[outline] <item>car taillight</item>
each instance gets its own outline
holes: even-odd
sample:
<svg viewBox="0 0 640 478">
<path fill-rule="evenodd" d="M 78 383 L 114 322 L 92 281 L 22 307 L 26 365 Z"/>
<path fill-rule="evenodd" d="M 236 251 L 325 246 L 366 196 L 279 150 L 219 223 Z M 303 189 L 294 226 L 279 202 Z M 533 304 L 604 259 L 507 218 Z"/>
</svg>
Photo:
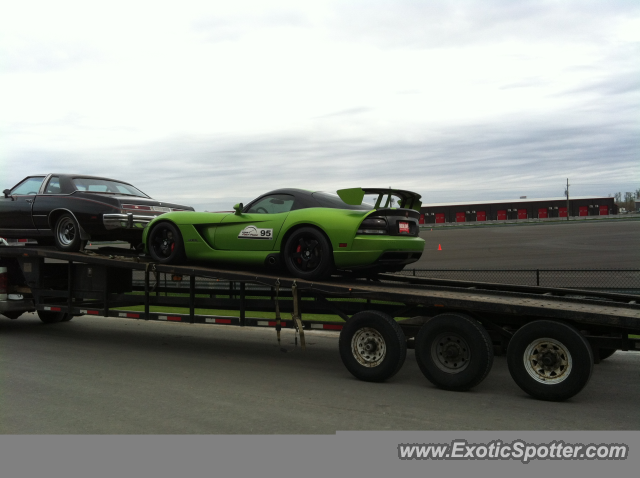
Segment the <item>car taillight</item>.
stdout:
<svg viewBox="0 0 640 478">
<path fill-rule="evenodd" d="M 18 239 L 17 242 L 21 243 L 25 243 L 29 240 L 27 239 Z"/>
<path fill-rule="evenodd" d="M 387 234 L 387 222 L 384 218 L 371 217 L 364 219 L 359 228 L 356 234 Z"/>
<path fill-rule="evenodd" d="M 139 205 L 123 204 L 122 207 L 123 209 L 142 210 L 149 211 L 153 210 L 152 207 L 143 205 Z"/>
</svg>

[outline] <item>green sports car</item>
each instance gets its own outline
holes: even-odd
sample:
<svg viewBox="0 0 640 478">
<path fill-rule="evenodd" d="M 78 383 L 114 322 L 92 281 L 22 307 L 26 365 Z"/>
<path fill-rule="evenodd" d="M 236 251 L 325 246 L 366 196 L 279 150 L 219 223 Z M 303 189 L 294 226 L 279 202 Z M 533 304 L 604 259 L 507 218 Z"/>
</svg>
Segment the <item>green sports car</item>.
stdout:
<svg viewBox="0 0 640 478">
<path fill-rule="evenodd" d="M 238 204 L 234 206 L 235 212 L 170 212 L 153 219 L 144 230 L 143 237 L 146 252 L 157 262 L 165 264 L 178 264 L 188 261 L 209 261 L 219 264 L 233 264 L 247 266 L 285 267 L 295 277 L 311 280 L 324 278 L 337 271 L 349 271 L 358 275 L 397 271 L 420 258 L 424 248 L 424 240 L 419 237 L 419 225 L 420 195 L 409 191 L 390 189 L 370 189 L 354 188 L 340 190 L 335 194 L 294 189 L 280 189 L 264 194 L 245 206 Z M 362 203 L 365 195 L 374 197 L 375 205 Z M 389 207 L 395 203 L 400 207 Z"/>
</svg>

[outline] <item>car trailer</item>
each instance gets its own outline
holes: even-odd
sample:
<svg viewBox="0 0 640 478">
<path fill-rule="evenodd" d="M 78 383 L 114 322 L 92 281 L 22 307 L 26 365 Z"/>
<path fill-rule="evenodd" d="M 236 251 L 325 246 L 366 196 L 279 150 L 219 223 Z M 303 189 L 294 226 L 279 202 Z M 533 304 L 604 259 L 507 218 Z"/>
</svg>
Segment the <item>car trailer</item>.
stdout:
<svg viewBox="0 0 640 478">
<path fill-rule="evenodd" d="M 640 351 L 640 309 L 639 296 L 580 290 L 429 279 L 380 273 L 373 278 L 360 279 L 343 276 L 320 282 L 313 282 L 282 276 L 278 273 L 220 269 L 193 264 L 177 266 L 156 264 L 132 251 L 112 247 L 74 253 L 60 252 L 51 248 L 22 248 L 0 247 L 0 305 L 3 282 L 6 292 L 23 293 L 26 301 L 45 324 L 67 321 L 78 315 L 84 315 L 238 326 L 265 326 L 275 328 L 279 342 L 281 328 L 295 329 L 304 348 L 304 330 L 318 329 L 339 332 L 339 351 L 344 365 L 357 378 L 366 381 L 381 382 L 393 376 L 404 364 L 407 348 L 413 348 L 421 371 L 434 385 L 447 390 L 464 391 L 478 385 L 491 371 L 494 354 L 506 354 L 509 371 L 515 382 L 526 392 L 537 399 L 559 401 L 573 397 L 588 383 L 594 366 L 618 350 Z M 238 317 L 195 314 L 196 309 L 239 310 Z M 337 315 L 344 322 L 307 320 L 305 313 Z M 151 306 L 181 307 L 190 311 L 186 314 L 151 312 Z M 275 320 L 246 317 L 248 311 L 276 312 Z M 291 318 L 282 318 L 281 312 L 291 312 Z M 143 311 L 131 310 L 132 306 L 143 307 Z M 15 319 L 14 310 L 6 316 Z"/>
</svg>

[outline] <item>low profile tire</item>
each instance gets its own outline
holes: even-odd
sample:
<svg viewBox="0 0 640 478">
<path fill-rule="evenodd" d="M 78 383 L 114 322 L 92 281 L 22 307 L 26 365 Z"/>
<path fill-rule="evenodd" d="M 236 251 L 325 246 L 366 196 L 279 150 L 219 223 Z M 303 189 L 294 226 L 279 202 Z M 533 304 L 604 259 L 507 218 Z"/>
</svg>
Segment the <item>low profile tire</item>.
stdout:
<svg viewBox="0 0 640 478">
<path fill-rule="evenodd" d="M 67 314 L 63 312 L 59 312 L 45 311 L 38 310 L 37 312 L 38 316 L 43 323 L 48 324 L 56 323 L 60 322 L 65 321 Z"/>
<path fill-rule="evenodd" d="M 564 323 L 545 320 L 537 320 L 518 329 L 511 339 L 507 352 L 507 363 L 512 378 L 521 389 L 536 399 L 551 401 L 561 401 L 571 398 L 582 390 L 588 382 L 593 370 L 594 358 L 590 345 L 577 329 Z"/>
<path fill-rule="evenodd" d="M 80 228 L 74 216 L 68 213 L 64 213 L 57 220 L 54 227 L 54 235 L 53 239 L 56 247 L 60 250 L 66 252 L 77 252 L 82 248 L 83 242 L 80 236 Z"/>
<path fill-rule="evenodd" d="M 491 370 L 494 356 L 492 342 L 488 333 L 480 323 L 467 315 L 454 313 L 446 313 L 434 317 L 427 321 L 421 328 L 415 340 L 415 353 L 418 364 L 425 377 L 433 384 L 440 388 L 455 391 L 466 391 L 476 386 L 483 381 Z"/>
<path fill-rule="evenodd" d="M 150 254 L 154 261 L 164 264 L 178 264 L 182 263 L 186 260 L 186 256 L 184 252 L 184 244 L 181 234 L 175 225 L 166 221 L 155 223 L 150 232 L 148 238 L 148 249 Z"/>
<path fill-rule="evenodd" d="M 345 325 L 340 333 L 339 344 L 340 355 L 344 365 L 350 373 L 360 380 L 371 382 L 381 382 L 388 379 L 397 373 L 405 361 L 407 348 L 404 333 L 398 325 L 389 315 L 376 311 L 363 311 L 353 315 Z"/>
<path fill-rule="evenodd" d="M 2 315 L 12 320 L 15 320 L 19 318 L 24 312 L 20 311 L 7 311 L 2 313 Z"/>
<path fill-rule="evenodd" d="M 331 245 L 324 235 L 317 229 L 310 227 L 304 227 L 295 231 L 286 241 L 283 254 L 285 264 L 289 272 L 295 277 L 310 280 L 316 280 L 328 277 L 333 269 L 333 255 Z"/>
</svg>

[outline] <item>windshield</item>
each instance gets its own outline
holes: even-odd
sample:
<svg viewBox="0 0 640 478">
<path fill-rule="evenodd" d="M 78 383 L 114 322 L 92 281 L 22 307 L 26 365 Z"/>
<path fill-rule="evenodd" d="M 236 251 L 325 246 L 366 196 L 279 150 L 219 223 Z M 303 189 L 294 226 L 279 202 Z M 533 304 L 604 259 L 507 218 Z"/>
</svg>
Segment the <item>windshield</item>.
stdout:
<svg viewBox="0 0 640 478">
<path fill-rule="evenodd" d="M 83 191 L 100 193 L 119 194 L 130 195 L 140 197 L 148 198 L 148 196 L 131 185 L 111 180 L 94 178 L 74 178 L 72 181 L 78 191 Z"/>
<path fill-rule="evenodd" d="M 315 192 L 311 194 L 323 207 L 341 209 L 360 210 L 369 211 L 375 208 L 373 205 L 367 203 L 363 203 L 360 205 L 350 205 L 345 203 L 340 197 L 335 194 L 328 193 L 324 192 Z"/>
</svg>

